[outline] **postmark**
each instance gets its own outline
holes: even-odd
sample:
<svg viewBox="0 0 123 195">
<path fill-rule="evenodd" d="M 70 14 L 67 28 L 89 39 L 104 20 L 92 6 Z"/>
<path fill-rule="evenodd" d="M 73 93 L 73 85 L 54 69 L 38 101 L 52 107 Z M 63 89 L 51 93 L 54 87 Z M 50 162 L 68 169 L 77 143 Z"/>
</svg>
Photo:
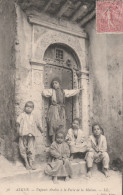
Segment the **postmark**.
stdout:
<svg viewBox="0 0 123 195">
<path fill-rule="evenodd" d="M 97 29 L 97 33 L 123 33 L 123 1 L 97 1 L 96 4 L 96 15 Z"/>
</svg>

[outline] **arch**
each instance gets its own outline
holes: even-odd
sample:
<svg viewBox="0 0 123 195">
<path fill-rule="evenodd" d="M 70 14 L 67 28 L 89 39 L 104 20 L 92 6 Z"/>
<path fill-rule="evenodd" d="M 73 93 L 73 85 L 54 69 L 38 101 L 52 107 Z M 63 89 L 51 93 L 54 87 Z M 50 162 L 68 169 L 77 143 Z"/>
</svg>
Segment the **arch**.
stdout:
<svg viewBox="0 0 123 195">
<path fill-rule="evenodd" d="M 79 41 L 81 40 L 76 38 L 78 37 L 69 36 L 65 36 L 65 35 L 66 34 L 52 31 L 47 31 L 46 33 L 42 34 L 42 33 L 40 34 L 40 31 L 38 31 L 38 35 L 39 33 L 38 37 L 37 34 L 35 35 L 39 38 L 37 38 L 35 42 L 34 40 L 33 46 L 32 55 L 34 59 L 39 59 L 37 60 L 43 61 L 44 55 L 46 50 L 50 45 L 58 43 L 64 45 L 65 45 L 73 50 L 77 57 L 78 57 L 81 69 L 82 71 L 84 64 L 85 66 L 85 52 L 83 48 L 82 47 L 84 43 L 83 42 L 85 40 L 81 39 L 82 42 Z"/>
<path fill-rule="evenodd" d="M 81 70 L 80 60 L 79 59 L 76 53 L 71 47 L 66 44 L 60 43 L 57 43 L 53 44 L 49 45 L 49 46 L 46 50 L 44 54 L 44 59 L 43 60 L 45 61 L 47 57 L 45 56 L 47 56 L 47 52 L 51 50 L 58 49 L 56 48 L 64 50 L 64 52 L 68 53 L 69 57 L 72 56 L 73 60 L 74 59 L 76 66 L 75 68 Z M 54 52 L 55 53 L 51 55 L 53 55 L 56 53 Z"/>
</svg>

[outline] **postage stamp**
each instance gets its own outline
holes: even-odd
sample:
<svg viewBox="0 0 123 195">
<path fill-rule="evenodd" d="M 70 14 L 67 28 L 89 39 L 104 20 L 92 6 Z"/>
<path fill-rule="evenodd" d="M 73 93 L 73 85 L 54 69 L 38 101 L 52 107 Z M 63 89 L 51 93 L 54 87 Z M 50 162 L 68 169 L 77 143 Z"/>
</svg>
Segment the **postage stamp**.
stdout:
<svg viewBox="0 0 123 195">
<path fill-rule="evenodd" d="M 117 32 L 118 33 L 122 33 L 123 31 L 123 1 L 97 1 L 96 4 L 96 11 L 97 33 L 113 33 Z"/>
</svg>

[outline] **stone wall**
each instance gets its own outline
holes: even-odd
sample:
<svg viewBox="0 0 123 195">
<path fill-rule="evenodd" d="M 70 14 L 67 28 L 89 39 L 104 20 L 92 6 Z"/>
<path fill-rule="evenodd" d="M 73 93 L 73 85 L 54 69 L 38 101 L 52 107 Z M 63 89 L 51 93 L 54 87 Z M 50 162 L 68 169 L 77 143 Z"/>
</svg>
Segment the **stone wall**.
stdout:
<svg viewBox="0 0 123 195">
<path fill-rule="evenodd" d="M 123 46 L 123 34 L 96 34 L 96 23 L 94 19 L 86 26 L 86 30 L 89 36 L 89 55 L 90 89 L 89 87 L 90 95 L 90 120 L 91 124 L 94 122 L 99 122 L 102 126 L 104 128 L 105 134 L 107 138 L 108 144 L 108 148 L 111 159 L 119 157 L 123 159 L 123 155 L 122 151 L 123 145 L 122 139 L 123 135 L 122 123 L 123 111 L 123 100 L 122 87 L 123 85 L 122 80 L 123 54 L 122 56 Z"/>
<path fill-rule="evenodd" d="M 16 14 L 15 9 L 14 0 L 9 1 L 5 0 L 4 1 L 0 1 L 0 153 L 6 157 L 11 160 L 13 159 L 14 150 L 14 146 L 13 141 L 14 143 L 15 125 L 15 112 L 14 108 L 15 90 L 15 49 L 16 29 Z"/>
</svg>

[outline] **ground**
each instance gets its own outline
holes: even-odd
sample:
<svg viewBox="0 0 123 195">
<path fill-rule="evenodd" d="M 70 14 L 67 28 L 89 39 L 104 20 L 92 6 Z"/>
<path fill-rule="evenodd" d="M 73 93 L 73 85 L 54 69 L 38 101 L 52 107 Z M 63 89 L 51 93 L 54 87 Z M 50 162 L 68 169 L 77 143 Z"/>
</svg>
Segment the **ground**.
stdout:
<svg viewBox="0 0 123 195">
<path fill-rule="evenodd" d="M 2 169 L 0 171 L 0 180 L 1 178 L 0 187 L 0 193 L 1 195 L 6 194 L 10 193 L 8 192 L 14 193 L 34 195 L 35 194 L 40 194 L 38 193 L 45 195 L 46 194 L 52 193 L 52 195 L 59 194 L 68 194 L 66 195 L 73 193 L 79 195 L 79 194 L 88 195 L 120 195 L 122 194 L 121 190 L 122 186 L 122 176 L 120 172 L 117 172 L 110 170 L 109 171 L 110 178 L 106 178 L 105 177 L 99 170 L 95 169 L 93 171 L 92 178 L 88 178 L 84 175 L 81 176 L 77 178 L 70 179 L 69 181 L 65 182 L 64 179 L 59 179 L 59 184 L 53 184 L 52 179 L 44 174 L 44 170 L 45 164 L 39 165 L 37 165 L 37 170 L 33 171 L 28 171 L 24 168 L 22 163 L 20 162 L 15 163 L 17 164 L 13 164 L 7 161 L 4 157 L 0 157 L 0 165 Z"/>
</svg>

